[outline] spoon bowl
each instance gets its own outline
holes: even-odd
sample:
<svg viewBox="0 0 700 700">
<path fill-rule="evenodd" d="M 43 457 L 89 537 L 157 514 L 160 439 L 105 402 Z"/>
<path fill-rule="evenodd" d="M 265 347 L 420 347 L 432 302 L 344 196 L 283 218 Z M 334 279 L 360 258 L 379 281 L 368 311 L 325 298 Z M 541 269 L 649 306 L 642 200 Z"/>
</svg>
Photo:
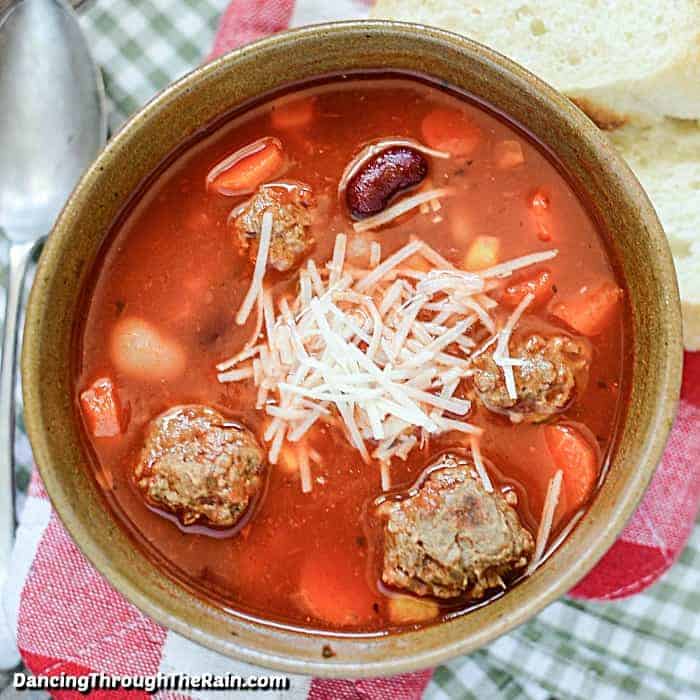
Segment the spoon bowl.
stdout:
<svg viewBox="0 0 700 700">
<path fill-rule="evenodd" d="M 33 252 L 46 236 L 81 174 L 97 155 L 106 140 L 107 129 L 104 94 L 101 76 L 92 58 L 74 12 L 62 0 L 21 0 L 0 5 L 0 184 L 0 230 L 9 242 L 9 269 L 0 384 L 0 588 L 6 576 L 14 529 L 14 389 L 17 342 L 17 320 L 26 268 Z"/>
<path fill-rule="evenodd" d="M 88 47 L 74 13 L 58 0 L 23 0 L 8 9 L 0 24 L 0 123 L 0 227 L 10 241 L 38 240 L 46 235 L 82 172 L 98 153 L 106 138 L 104 101 L 100 75 L 90 56 Z"/>
</svg>

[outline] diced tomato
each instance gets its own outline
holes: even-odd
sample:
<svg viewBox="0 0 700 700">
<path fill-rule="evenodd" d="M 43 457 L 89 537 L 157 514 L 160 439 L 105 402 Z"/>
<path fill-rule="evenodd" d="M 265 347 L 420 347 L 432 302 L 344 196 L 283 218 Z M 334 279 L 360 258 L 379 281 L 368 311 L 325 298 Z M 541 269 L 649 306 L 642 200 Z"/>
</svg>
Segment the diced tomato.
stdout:
<svg viewBox="0 0 700 700">
<path fill-rule="evenodd" d="M 514 282 L 506 287 L 502 295 L 501 300 L 505 305 L 511 308 L 515 308 L 524 299 L 527 294 L 534 294 L 534 299 L 532 302 L 532 307 L 542 307 L 554 296 L 554 286 L 551 271 L 544 269 L 532 276 L 516 278 Z"/>
<path fill-rule="evenodd" d="M 504 140 L 495 144 L 493 154 L 495 165 L 500 169 L 510 169 L 519 166 L 525 162 L 524 154 L 521 143 L 515 140 Z"/>
<path fill-rule="evenodd" d="M 233 196 L 252 192 L 260 185 L 274 178 L 281 172 L 285 161 L 281 143 L 277 138 L 267 137 L 241 150 L 218 165 L 210 172 L 207 182 L 208 188 L 213 189 L 221 194 Z"/>
<path fill-rule="evenodd" d="M 274 106 L 270 115 L 271 125 L 277 129 L 286 130 L 301 129 L 307 126 L 313 121 L 316 110 L 314 98 L 303 98 L 282 103 Z"/>
<path fill-rule="evenodd" d="M 529 206 L 536 224 L 538 238 L 545 242 L 551 241 L 553 237 L 553 230 L 549 196 L 543 190 L 539 189 L 530 197 Z"/>
<path fill-rule="evenodd" d="M 476 237 L 472 242 L 465 257 L 464 264 L 464 269 L 468 271 L 475 271 L 482 270 L 495 265 L 498 263 L 501 243 L 499 238 L 491 236 L 482 235 Z"/>
<path fill-rule="evenodd" d="M 612 320 L 619 306 L 623 293 L 613 282 L 607 281 L 593 288 L 585 287 L 577 294 L 555 305 L 552 309 L 553 314 L 562 320 L 579 333 L 586 336 L 594 336 L 602 332 Z"/>
<path fill-rule="evenodd" d="M 480 128 L 475 124 L 460 110 L 439 107 L 434 109 L 425 116 L 422 122 L 422 133 L 424 141 L 429 147 L 439 150 L 448 152 L 454 156 L 463 157 L 470 155 L 477 147 L 483 138 Z"/>
<path fill-rule="evenodd" d="M 563 491 L 566 496 L 566 502 L 569 510 L 576 510 L 585 504 L 593 491 L 598 477 L 598 458 L 595 450 L 584 436 L 573 427 L 564 425 L 549 425 L 544 428 L 545 440 L 551 456 L 557 468 L 563 471 Z"/>
<path fill-rule="evenodd" d="M 80 394 L 80 402 L 84 418 L 90 431 L 94 437 L 101 438 L 114 437 L 122 433 L 122 412 L 119 399 L 111 379 L 107 377 L 101 377 L 94 381 L 91 386 Z"/>
</svg>

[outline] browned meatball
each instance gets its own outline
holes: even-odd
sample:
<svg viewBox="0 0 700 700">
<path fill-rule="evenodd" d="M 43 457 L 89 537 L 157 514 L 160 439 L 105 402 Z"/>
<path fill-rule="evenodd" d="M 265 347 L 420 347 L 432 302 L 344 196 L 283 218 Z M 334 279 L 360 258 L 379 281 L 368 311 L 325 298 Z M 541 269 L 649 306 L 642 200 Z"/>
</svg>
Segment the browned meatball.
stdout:
<svg viewBox="0 0 700 700">
<path fill-rule="evenodd" d="M 308 186 L 301 184 L 284 184 L 280 183 L 261 186 L 234 219 L 234 226 L 242 249 L 249 251 L 250 258 L 254 259 L 257 253 L 264 211 L 271 211 L 273 215 L 272 237 L 267 265 L 281 272 L 288 271 L 299 263 L 305 252 L 312 246 L 313 242 L 309 229 L 313 219 L 313 210 L 316 204 L 312 191 Z"/>
<path fill-rule="evenodd" d="M 135 469 L 136 484 L 151 504 L 176 514 L 185 525 L 200 522 L 217 527 L 230 527 L 237 522 L 262 488 L 265 465 L 263 453 L 252 434 L 246 429 L 226 421 L 220 413 L 206 406 L 188 405 L 174 408 L 160 415 L 150 425 L 140 459 Z"/>
<path fill-rule="evenodd" d="M 473 363 L 474 368 L 473 385 L 478 398 L 488 410 L 505 413 L 530 421 L 541 420 L 555 413 L 565 410 L 573 400 L 576 391 L 577 379 L 581 379 L 588 366 L 588 357 L 585 347 L 565 335 L 557 335 L 546 339 L 536 333 L 510 342 L 510 356 L 524 360 L 524 364 L 513 368 L 518 398 L 514 399 L 508 393 L 503 372 L 494 361 L 492 352 L 481 355 Z"/>
<path fill-rule="evenodd" d="M 503 577 L 507 577 L 526 566 L 534 548 L 533 537 L 522 526 L 516 512 L 499 492 L 486 492 L 471 462 L 448 455 L 441 458 L 433 467 L 428 477 L 413 495 L 401 501 L 386 503 L 381 507 L 388 516 L 385 526 L 383 581 L 387 584 L 421 595 L 449 598 L 466 595 L 473 599 L 481 598 L 490 589 L 503 585 Z"/>
</svg>

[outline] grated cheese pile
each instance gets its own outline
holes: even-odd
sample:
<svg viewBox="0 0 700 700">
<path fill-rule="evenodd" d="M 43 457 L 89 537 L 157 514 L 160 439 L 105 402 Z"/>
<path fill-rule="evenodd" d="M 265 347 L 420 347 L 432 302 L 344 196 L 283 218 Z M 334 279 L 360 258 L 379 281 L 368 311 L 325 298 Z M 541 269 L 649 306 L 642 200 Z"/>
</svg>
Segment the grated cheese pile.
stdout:
<svg viewBox="0 0 700 700">
<path fill-rule="evenodd" d="M 516 389 L 512 367 L 519 362 L 508 355 L 509 337 L 533 296 L 528 295 L 499 330 L 494 312 L 499 304 L 488 294 L 500 285 L 499 281 L 520 268 L 554 258 L 556 250 L 533 254 L 473 274 L 459 270 L 423 241 L 413 240 L 382 261 L 379 243 L 371 244 L 369 269 L 360 269 L 346 263 L 347 236 L 337 235 L 332 258 L 321 268 L 311 259 L 299 272 L 299 291 L 296 299 L 274 299 L 263 283 L 267 247 L 262 240 L 251 286 L 237 318 L 239 324 L 257 305 L 257 322 L 252 336 L 240 353 L 217 366 L 220 383 L 252 380 L 258 389 L 257 406 L 270 418 L 263 438 L 269 445 L 269 462 L 276 464 L 284 445 L 299 443 L 319 421 L 339 426 L 367 463 L 373 458 L 380 463 L 383 489 L 391 489 L 390 466 L 392 459 L 404 459 L 429 436 L 457 430 L 469 438 L 477 469 L 487 490 L 493 490 L 477 448 L 481 429 L 467 421 L 471 402 L 456 395 L 461 379 L 469 374 L 471 360 L 496 342 L 495 358 L 504 373 L 509 392 Z M 472 334 L 481 326 L 489 332 L 488 340 L 478 348 Z M 263 238 L 267 238 L 272 227 L 271 213 L 264 213 Z M 307 462 L 305 490 L 310 490 Z M 420 270 L 412 263 L 422 258 Z"/>
<path fill-rule="evenodd" d="M 549 482 L 535 544 L 535 551 L 526 571 L 527 575 L 533 573 L 545 559 L 545 549 L 546 545 L 549 540 L 554 519 L 554 515 L 559 501 L 563 479 L 563 471 L 558 469 Z"/>
</svg>

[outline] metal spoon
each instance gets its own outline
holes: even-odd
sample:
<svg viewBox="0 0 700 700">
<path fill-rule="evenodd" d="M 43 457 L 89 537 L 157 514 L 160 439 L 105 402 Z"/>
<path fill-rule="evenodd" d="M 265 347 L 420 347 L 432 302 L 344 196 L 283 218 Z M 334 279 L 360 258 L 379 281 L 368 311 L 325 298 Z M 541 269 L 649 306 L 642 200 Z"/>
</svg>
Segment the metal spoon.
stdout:
<svg viewBox="0 0 700 700">
<path fill-rule="evenodd" d="M 14 396 L 17 323 L 25 274 L 33 252 L 45 238 L 79 177 L 104 145 L 107 133 L 103 84 L 74 13 L 63 0 L 22 0 L 0 4 L 0 227 L 9 243 L 9 264 L 7 298 L 0 383 L 0 588 L 6 577 L 15 524 L 14 493 Z"/>
</svg>

